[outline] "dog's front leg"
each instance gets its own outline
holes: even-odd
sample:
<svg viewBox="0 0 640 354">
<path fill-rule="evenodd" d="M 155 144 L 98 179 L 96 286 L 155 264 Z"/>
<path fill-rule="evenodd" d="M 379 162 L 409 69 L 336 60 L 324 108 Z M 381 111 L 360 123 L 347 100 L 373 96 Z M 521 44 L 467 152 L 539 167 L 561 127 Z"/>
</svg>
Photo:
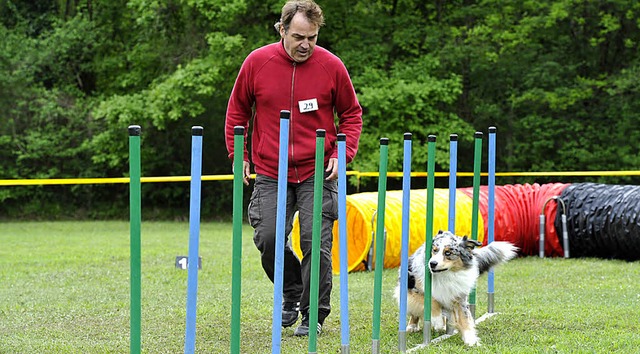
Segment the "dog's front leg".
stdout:
<svg viewBox="0 0 640 354">
<path fill-rule="evenodd" d="M 438 302 L 434 299 L 432 299 L 432 303 L 431 324 L 432 328 L 437 331 L 445 331 L 446 327 L 442 311 L 442 308 L 439 302 Z"/>
<path fill-rule="evenodd" d="M 411 314 L 409 323 L 407 326 L 406 331 L 410 333 L 417 332 L 419 332 L 420 331 L 419 324 L 420 317 L 419 317 L 412 315 Z"/>
<path fill-rule="evenodd" d="M 475 327 L 475 321 L 466 303 L 457 303 L 454 307 L 452 312 L 453 318 L 456 326 L 460 332 L 463 341 L 466 345 L 471 346 L 480 345 L 480 341 L 477 335 Z"/>
</svg>

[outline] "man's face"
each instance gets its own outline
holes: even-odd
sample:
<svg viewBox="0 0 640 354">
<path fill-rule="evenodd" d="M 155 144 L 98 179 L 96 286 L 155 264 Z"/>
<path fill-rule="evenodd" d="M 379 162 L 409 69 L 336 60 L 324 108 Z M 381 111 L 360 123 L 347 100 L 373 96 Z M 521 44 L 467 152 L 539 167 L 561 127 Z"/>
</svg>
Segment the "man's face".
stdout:
<svg viewBox="0 0 640 354">
<path fill-rule="evenodd" d="M 280 33 L 283 40 L 284 48 L 291 58 L 295 61 L 300 63 L 306 61 L 313 53 L 316 43 L 319 29 L 317 25 L 312 24 L 302 13 L 296 13 L 292 19 L 288 31 L 285 32 L 284 27 L 281 26 Z"/>
</svg>

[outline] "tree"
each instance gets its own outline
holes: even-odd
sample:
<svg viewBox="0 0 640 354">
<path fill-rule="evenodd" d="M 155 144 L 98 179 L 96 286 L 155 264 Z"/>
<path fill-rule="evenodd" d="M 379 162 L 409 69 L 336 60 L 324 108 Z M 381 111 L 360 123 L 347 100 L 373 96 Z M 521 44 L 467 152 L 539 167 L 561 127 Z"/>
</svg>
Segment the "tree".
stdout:
<svg viewBox="0 0 640 354">
<path fill-rule="evenodd" d="M 378 170 L 380 137 L 390 137 L 389 170 L 401 169 L 403 132 L 412 132 L 414 144 L 413 170 L 426 170 L 426 136 L 437 134 L 437 170 L 448 170 L 448 134 L 459 134 L 459 170 L 472 170 L 473 132 L 498 127 L 498 171 L 590 170 L 637 170 L 640 165 L 640 147 L 632 142 L 638 139 L 639 86 L 640 5 L 630 0 L 583 1 L 571 0 L 538 1 L 492 0 L 419 1 L 413 0 L 322 0 L 327 25 L 321 29 L 318 44 L 337 54 L 346 63 L 364 111 L 364 126 L 359 153 L 350 168 L 369 171 Z M 143 176 L 188 175 L 191 125 L 205 126 L 204 174 L 230 173 L 222 132 L 227 101 L 241 63 L 251 50 L 280 38 L 272 27 L 279 17 L 283 1 L 227 0 L 53 0 L 45 1 L 13 1 L 0 3 L 0 148 L 0 178 L 120 177 L 128 175 L 127 125 L 142 125 Z M 0 189 L 0 213 L 7 216 L 75 214 L 81 209 L 95 210 L 89 216 L 126 216 L 127 191 L 124 185 L 103 186 L 27 187 Z M 188 186 L 179 184 L 143 184 L 143 203 L 158 217 L 181 217 L 187 213 Z M 203 185 L 203 215 L 223 216 L 231 210 L 230 184 L 218 183 Z M 600 182 L 638 183 L 638 178 L 600 179 Z M 364 184 L 361 189 L 375 189 L 374 183 Z"/>
</svg>

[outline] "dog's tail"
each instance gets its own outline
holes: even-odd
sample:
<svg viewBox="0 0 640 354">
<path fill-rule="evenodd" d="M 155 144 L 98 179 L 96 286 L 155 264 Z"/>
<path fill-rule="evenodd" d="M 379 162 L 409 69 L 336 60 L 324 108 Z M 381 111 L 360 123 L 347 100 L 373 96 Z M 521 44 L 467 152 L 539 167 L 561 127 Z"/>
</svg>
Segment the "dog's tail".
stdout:
<svg viewBox="0 0 640 354">
<path fill-rule="evenodd" d="M 481 274 L 487 271 L 491 268 L 497 265 L 505 262 L 517 256 L 518 248 L 509 242 L 495 241 L 485 247 L 474 250 L 479 268 L 479 273 Z"/>
</svg>

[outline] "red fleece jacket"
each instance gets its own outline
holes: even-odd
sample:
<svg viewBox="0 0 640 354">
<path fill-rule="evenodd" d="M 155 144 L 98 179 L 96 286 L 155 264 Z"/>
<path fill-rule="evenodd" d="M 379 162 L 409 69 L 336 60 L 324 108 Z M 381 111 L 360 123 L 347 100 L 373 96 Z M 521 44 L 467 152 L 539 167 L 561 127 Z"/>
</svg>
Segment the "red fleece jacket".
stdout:
<svg viewBox="0 0 640 354">
<path fill-rule="evenodd" d="M 249 130 L 249 120 L 253 117 L 253 128 L 251 138 L 252 160 L 256 172 L 277 179 L 279 150 L 280 110 L 287 110 L 291 111 L 290 120 L 288 159 L 288 182 L 301 182 L 312 176 L 315 168 L 315 153 L 316 129 L 326 129 L 325 148 L 325 167 L 329 158 L 337 158 L 336 140 L 338 131 L 334 116 L 334 111 L 339 119 L 339 132 L 346 134 L 346 154 L 348 163 L 356 156 L 362 125 L 362 111 L 347 70 L 339 58 L 323 48 L 316 46 L 312 56 L 303 63 L 295 63 L 283 48 L 282 42 L 277 42 L 254 50 L 245 60 L 240 70 L 230 97 L 226 114 L 225 131 L 226 146 L 230 157 L 233 161 L 234 149 L 233 127 L 238 126 L 245 126 L 245 137 L 244 160 L 248 161 L 247 141 L 246 134 Z M 314 99 L 318 102 L 315 110 L 301 112 L 301 102 L 309 102 Z"/>
</svg>

